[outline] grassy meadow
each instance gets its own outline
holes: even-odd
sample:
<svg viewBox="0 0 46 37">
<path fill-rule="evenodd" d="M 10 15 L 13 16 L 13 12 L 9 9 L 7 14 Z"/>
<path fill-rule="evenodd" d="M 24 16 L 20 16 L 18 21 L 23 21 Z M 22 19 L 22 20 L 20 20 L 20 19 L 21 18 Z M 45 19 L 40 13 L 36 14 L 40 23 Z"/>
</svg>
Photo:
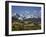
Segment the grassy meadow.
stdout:
<svg viewBox="0 0 46 37">
<path fill-rule="evenodd" d="M 17 20 L 13 22 L 12 23 L 12 31 L 17 31 L 28 30 L 37 30 L 41 29 L 41 24 L 39 23 L 34 22 L 30 21 L 25 21 Z"/>
</svg>

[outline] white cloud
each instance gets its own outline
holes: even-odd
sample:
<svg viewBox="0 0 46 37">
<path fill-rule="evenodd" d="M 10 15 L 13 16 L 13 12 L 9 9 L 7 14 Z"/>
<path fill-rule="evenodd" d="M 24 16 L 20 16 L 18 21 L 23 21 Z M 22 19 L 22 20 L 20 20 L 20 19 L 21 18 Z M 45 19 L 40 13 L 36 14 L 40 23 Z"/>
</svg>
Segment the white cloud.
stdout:
<svg viewBox="0 0 46 37">
<path fill-rule="evenodd" d="M 29 11 L 26 10 L 25 13 L 28 14 L 29 14 Z"/>
</svg>

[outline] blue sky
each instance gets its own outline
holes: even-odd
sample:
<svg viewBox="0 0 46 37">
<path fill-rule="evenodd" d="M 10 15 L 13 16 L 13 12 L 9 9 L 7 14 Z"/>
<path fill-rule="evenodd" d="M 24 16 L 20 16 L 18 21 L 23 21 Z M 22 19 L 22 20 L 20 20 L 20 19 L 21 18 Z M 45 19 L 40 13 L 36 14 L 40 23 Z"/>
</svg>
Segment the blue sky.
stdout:
<svg viewBox="0 0 46 37">
<path fill-rule="evenodd" d="M 24 13 L 25 17 L 27 15 L 32 16 L 30 15 L 39 16 L 40 18 L 41 14 L 41 7 L 37 7 L 31 6 L 12 6 L 12 14 L 18 13 L 16 14 L 23 15 Z"/>
</svg>

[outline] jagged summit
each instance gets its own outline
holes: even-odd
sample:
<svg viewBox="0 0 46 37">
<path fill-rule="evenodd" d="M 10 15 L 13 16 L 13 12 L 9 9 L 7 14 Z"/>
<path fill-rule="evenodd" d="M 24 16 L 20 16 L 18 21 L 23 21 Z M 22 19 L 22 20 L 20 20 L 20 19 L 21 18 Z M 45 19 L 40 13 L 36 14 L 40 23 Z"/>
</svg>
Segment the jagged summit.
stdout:
<svg viewBox="0 0 46 37">
<path fill-rule="evenodd" d="M 25 15 L 21 14 L 14 13 L 12 16 L 15 18 L 20 19 L 18 20 L 22 20 L 32 18 L 41 18 L 32 14 L 30 15 L 23 14 Z"/>
</svg>

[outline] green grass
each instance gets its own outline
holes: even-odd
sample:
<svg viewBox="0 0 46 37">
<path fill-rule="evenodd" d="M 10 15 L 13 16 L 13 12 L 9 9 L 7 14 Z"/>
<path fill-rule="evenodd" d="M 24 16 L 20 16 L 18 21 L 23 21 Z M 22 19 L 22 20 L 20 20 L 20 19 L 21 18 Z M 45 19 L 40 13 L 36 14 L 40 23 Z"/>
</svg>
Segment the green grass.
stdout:
<svg viewBox="0 0 46 37">
<path fill-rule="evenodd" d="M 12 24 L 12 31 L 16 31 L 27 30 L 37 30 L 41 29 L 41 25 L 39 23 L 35 23 L 31 21 L 14 21 Z"/>
</svg>

